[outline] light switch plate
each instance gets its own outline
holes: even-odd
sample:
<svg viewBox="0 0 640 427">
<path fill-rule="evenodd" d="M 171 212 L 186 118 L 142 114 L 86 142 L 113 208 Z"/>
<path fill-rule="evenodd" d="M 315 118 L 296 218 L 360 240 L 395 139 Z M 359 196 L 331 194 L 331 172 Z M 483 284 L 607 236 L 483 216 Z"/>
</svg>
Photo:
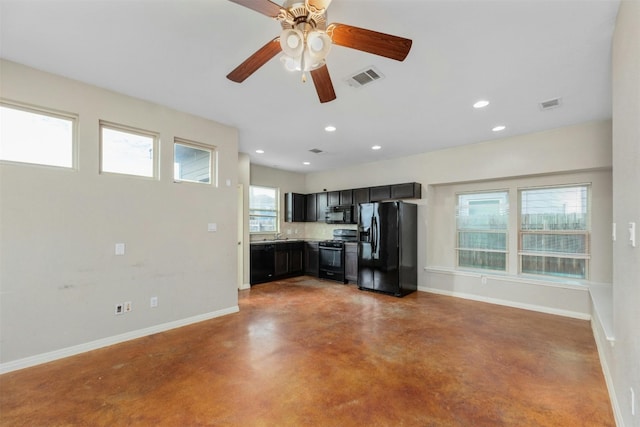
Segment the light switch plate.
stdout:
<svg viewBox="0 0 640 427">
<path fill-rule="evenodd" d="M 123 243 L 116 243 L 115 246 L 115 255 L 124 255 L 125 253 L 125 244 Z"/>
<path fill-rule="evenodd" d="M 208 231 L 211 232 L 216 232 L 217 230 L 217 224 L 215 223 L 209 223 L 208 226 Z"/>
</svg>

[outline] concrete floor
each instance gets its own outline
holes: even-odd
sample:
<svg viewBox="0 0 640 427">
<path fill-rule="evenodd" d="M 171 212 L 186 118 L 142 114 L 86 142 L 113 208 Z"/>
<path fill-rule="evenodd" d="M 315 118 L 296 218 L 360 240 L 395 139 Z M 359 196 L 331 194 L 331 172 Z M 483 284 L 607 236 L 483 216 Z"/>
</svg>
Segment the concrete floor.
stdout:
<svg viewBox="0 0 640 427">
<path fill-rule="evenodd" d="M 201 426 L 615 426 L 612 411 L 589 322 L 419 292 L 400 298 L 360 291 L 353 285 L 341 285 L 305 277 L 259 285 L 240 293 L 241 312 L 0 376 L 0 425 L 5 426 L 39 426 L 62 425 L 101 426 L 139 425 Z"/>
</svg>

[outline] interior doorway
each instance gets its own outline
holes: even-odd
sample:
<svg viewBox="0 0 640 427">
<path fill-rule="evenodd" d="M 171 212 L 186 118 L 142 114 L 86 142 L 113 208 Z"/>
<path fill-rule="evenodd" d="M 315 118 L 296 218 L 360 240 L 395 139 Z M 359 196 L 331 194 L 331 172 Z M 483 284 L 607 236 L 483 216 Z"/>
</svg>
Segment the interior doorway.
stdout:
<svg viewBox="0 0 640 427">
<path fill-rule="evenodd" d="M 244 279 L 244 207 L 244 190 L 242 184 L 238 184 L 237 187 L 237 255 L 237 289 L 243 289 Z"/>
</svg>

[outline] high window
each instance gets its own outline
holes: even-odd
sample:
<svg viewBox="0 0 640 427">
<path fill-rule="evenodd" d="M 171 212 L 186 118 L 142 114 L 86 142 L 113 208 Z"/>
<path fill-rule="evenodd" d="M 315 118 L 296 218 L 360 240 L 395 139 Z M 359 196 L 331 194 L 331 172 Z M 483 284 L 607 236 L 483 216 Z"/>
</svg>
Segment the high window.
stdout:
<svg viewBox="0 0 640 427">
<path fill-rule="evenodd" d="M 147 177 L 157 177 L 157 134 L 120 125 L 100 122 L 101 167 L 100 171 L 105 172 Z"/>
<path fill-rule="evenodd" d="M 509 209 L 508 192 L 504 191 L 458 194 L 457 217 L 457 263 L 459 267 L 506 271 L 507 265 L 508 219 Z"/>
<path fill-rule="evenodd" d="M 70 168 L 74 168 L 74 148 L 76 117 L 50 111 L 5 103 L 1 103 L 0 108 L 0 160 Z"/>
<path fill-rule="evenodd" d="M 584 279 L 588 278 L 590 252 L 589 185 L 583 185 L 520 190 L 520 215 L 519 250 L 520 272 L 526 273 Z"/>
<path fill-rule="evenodd" d="M 250 215 L 249 227 L 251 233 L 274 233 L 278 232 L 279 220 L 278 210 L 279 192 L 277 188 L 254 186 L 250 186 L 250 199 L 249 203 Z"/>
<path fill-rule="evenodd" d="M 212 183 L 213 169 L 213 148 L 199 144 L 176 138 L 174 144 L 174 180 L 202 183 Z"/>
</svg>

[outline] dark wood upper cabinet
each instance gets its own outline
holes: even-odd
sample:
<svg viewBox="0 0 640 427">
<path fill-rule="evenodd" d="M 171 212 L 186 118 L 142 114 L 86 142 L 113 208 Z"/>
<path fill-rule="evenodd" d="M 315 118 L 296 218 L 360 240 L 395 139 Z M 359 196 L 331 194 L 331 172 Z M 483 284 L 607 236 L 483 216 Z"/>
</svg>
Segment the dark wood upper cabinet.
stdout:
<svg viewBox="0 0 640 427">
<path fill-rule="evenodd" d="M 417 199 L 421 198 L 421 184 L 413 182 L 414 183 L 407 183 L 401 184 L 391 185 L 391 199 Z"/>
<path fill-rule="evenodd" d="M 336 206 L 341 204 L 340 199 L 340 191 L 333 191 L 327 193 L 328 195 L 328 206 Z"/>
<path fill-rule="evenodd" d="M 326 211 L 328 204 L 328 193 L 324 192 L 320 193 L 316 193 L 316 222 L 324 222 L 326 215 Z"/>
<path fill-rule="evenodd" d="M 311 194 L 306 194 L 305 197 L 305 209 L 306 207 L 305 221 L 310 222 L 315 222 L 317 219 L 317 213 L 316 192 Z"/>
<path fill-rule="evenodd" d="M 353 203 L 353 190 L 349 189 L 347 190 L 341 190 L 339 193 L 339 204 L 342 205 L 352 205 Z"/>
<path fill-rule="evenodd" d="M 305 222 L 305 195 L 297 193 L 285 193 L 285 222 Z"/>
<path fill-rule="evenodd" d="M 370 198 L 370 192 L 368 187 L 366 188 L 361 188 L 352 190 L 353 192 L 353 205 L 357 205 L 361 203 L 368 203 L 371 201 Z"/>
<path fill-rule="evenodd" d="M 382 186 L 370 187 L 370 202 L 374 202 L 391 199 L 391 185 L 386 185 Z"/>
</svg>

